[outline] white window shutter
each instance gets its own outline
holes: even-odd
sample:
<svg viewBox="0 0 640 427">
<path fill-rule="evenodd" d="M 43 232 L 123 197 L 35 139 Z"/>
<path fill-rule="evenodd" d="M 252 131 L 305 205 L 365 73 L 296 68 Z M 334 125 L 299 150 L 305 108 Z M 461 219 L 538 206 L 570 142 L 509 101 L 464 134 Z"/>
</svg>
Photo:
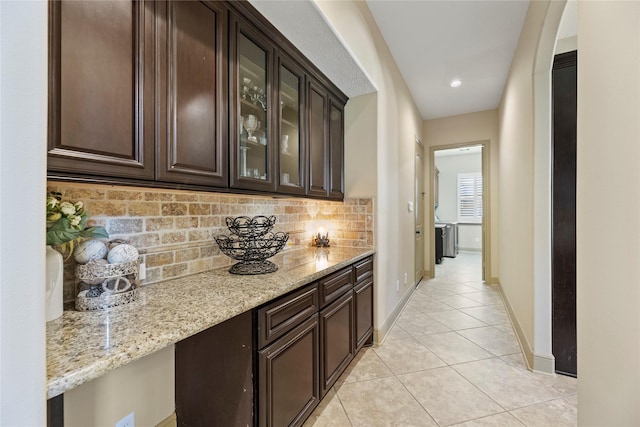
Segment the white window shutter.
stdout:
<svg viewBox="0 0 640 427">
<path fill-rule="evenodd" d="M 457 177 L 457 188 L 458 222 L 479 223 L 482 221 L 483 206 L 482 205 L 482 177 L 481 173 L 460 173 Z"/>
</svg>

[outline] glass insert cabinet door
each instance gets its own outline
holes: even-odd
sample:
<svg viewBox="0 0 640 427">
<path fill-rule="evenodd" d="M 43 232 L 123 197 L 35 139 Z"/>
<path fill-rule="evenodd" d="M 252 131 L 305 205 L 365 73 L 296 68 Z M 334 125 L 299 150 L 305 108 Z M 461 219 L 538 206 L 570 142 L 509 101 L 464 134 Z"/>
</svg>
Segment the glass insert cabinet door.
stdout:
<svg viewBox="0 0 640 427">
<path fill-rule="evenodd" d="M 270 147 L 269 94 L 268 76 L 270 54 L 240 31 L 237 38 L 238 66 L 238 90 L 239 110 L 238 123 L 239 147 L 237 168 L 239 176 L 265 181 L 271 181 Z"/>
<path fill-rule="evenodd" d="M 301 130 L 300 126 L 301 120 L 302 93 L 304 74 L 291 65 L 280 62 L 278 71 L 279 103 L 279 148 L 278 152 L 279 162 L 279 189 L 286 192 L 296 192 L 303 189 L 304 178 L 302 174 L 302 164 L 303 155 L 301 143 Z"/>
</svg>

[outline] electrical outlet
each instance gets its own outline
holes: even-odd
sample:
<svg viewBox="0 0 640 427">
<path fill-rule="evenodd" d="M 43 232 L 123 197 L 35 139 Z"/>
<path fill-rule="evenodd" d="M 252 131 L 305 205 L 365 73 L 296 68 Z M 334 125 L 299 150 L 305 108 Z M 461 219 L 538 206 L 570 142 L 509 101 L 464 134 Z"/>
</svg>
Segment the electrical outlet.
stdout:
<svg viewBox="0 0 640 427">
<path fill-rule="evenodd" d="M 408 282 L 408 275 L 405 271 L 404 276 L 404 284 L 406 285 Z"/>
<path fill-rule="evenodd" d="M 396 283 L 396 291 L 399 291 L 399 280 L 397 280 Z"/>
<path fill-rule="evenodd" d="M 132 412 L 125 417 L 121 419 L 121 420 L 117 422 L 115 427 L 135 427 L 134 412 Z"/>
<path fill-rule="evenodd" d="M 146 263 L 141 263 L 139 266 L 138 275 L 138 279 L 141 280 L 145 280 L 146 276 Z"/>
</svg>

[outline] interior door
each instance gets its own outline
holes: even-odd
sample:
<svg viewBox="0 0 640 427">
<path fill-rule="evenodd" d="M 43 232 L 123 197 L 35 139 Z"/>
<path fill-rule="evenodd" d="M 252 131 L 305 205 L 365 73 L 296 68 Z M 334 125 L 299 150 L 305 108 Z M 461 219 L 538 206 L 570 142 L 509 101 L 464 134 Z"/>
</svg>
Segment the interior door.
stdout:
<svg viewBox="0 0 640 427">
<path fill-rule="evenodd" d="M 414 198 L 415 226 L 415 284 L 419 283 L 423 276 L 424 264 L 424 184 L 423 159 L 423 148 L 418 144 L 416 144 L 415 171 L 415 194 Z"/>
</svg>

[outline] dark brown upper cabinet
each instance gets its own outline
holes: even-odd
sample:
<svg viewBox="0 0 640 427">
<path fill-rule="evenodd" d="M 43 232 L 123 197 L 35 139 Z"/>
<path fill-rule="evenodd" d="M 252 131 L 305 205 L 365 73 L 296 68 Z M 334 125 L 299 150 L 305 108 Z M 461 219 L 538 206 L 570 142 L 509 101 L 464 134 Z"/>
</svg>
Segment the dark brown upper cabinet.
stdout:
<svg viewBox="0 0 640 427">
<path fill-rule="evenodd" d="M 283 194 L 338 200 L 343 200 L 344 136 L 344 107 L 347 97 L 246 1 L 63 1 L 50 2 L 50 23 L 48 177 L 55 179 L 225 191 L 261 194 Z"/>
<path fill-rule="evenodd" d="M 53 175 L 88 175 L 140 179 L 154 179 L 154 85 L 155 81 L 154 56 L 155 6 L 154 2 L 92 1 L 58 1 L 50 3 L 49 97 L 48 171 Z"/>
<path fill-rule="evenodd" d="M 227 33 L 227 8 L 219 2 L 171 1 L 157 4 L 160 27 L 158 33 L 158 71 L 159 81 L 158 90 L 159 126 L 156 179 L 160 181 L 226 187 L 228 182 L 227 125 L 227 70 L 226 55 Z"/>
<path fill-rule="evenodd" d="M 277 104 L 279 109 L 277 134 L 278 138 L 278 156 L 277 193 L 283 193 L 305 195 L 306 168 L 306 140 L 303 131 L 306 125 L 304 121 L 305 101 L 305 83 L 306 79 L 304 71 L 283 53 L 279 53 L 277 60 Z"/>
<path fill-rule="evenodd" d="M 273 93 L 274 47 L 267 38 L 239 16 L 231 14 L 230 49 L 229 55 L 230 65 L 230 141 L 231 187 L 261 191 L 275 191 L 275 151 L 278 145 L 274 143 L 275 133 L 273 129 L 274 118 Z"/>
</svg>

